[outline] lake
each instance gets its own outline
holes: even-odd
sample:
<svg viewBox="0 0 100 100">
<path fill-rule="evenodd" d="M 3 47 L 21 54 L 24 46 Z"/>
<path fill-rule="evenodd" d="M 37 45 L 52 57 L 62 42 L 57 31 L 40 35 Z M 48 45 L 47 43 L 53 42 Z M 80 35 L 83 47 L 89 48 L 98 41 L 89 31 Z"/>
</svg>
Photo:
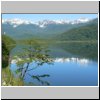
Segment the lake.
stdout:
<svg viewBox="0 0 100 100">
<path fill-rule="evenodd" d="M 37 86 L 97 86 L 98 84 L 98 47 L 97 43 L 56 43 L 54 44 L 48 45 L 48 49 L 50 50 L 49 54 L 53 60 L 54 61 L 53 64 L 47 65 L 49 64 L 43 64 L 45 65 L 35 68 L 34 69 L 34 70 L 30 70 L 31 68 L 33 66 L 35 66 L 35 63 L 33 62 L 30 63 L 28 70 L 30 71 L 26 72 L 25 76 L 23 81 L 25 86 L 32 86 L 30 85 Z M 20 76 L 16 74 L 17 65 L 15 61 L 12 59 L 11 63 L 10 68 L 13 73 L 15 77 L 19 77 Z M 21 52 L 22 50 L 23 45 L 17 45 L 11 52 L 11 56 L 15 56 L 15 55 L 18 50 Z M 33 77 L 29 77 L 32 75 L 33 75 Z M 26 65 L 27 64 L 23 65 L 26 66 Z"/>
</svg>

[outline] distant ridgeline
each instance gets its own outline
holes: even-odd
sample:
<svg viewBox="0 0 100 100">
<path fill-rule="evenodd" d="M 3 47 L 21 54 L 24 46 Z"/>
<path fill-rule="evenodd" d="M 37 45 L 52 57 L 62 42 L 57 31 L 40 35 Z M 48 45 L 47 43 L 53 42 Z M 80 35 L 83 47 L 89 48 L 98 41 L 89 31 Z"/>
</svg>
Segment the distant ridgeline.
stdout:
<svg viewBox="0 0 100 100">
<path fill-rule="evenodd" d="M 2 37 L 2 68 L 4 68 L 8 66 L 9 62 L 9 55 L 11 50 L 15 45 L 16 44 L 14 40 L 8 36 L 7 36 L 3 34 Z"/>
</svg>

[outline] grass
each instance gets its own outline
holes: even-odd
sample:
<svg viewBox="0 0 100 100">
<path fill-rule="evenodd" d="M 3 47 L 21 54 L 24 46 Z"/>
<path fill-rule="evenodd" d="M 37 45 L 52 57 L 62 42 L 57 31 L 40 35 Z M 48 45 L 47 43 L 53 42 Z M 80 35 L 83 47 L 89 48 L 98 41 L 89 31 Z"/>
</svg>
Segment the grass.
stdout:
<svg viewBox="0 0 100 100">
<path fill-rule="evenodd" d="M 2 69 L 2 86 L 23 86 L 24 84 L 24 82 L 19 78 L 15 78 L 9 68 L 10 67 L 5 67 L 7 68 Z"/>
</svg>

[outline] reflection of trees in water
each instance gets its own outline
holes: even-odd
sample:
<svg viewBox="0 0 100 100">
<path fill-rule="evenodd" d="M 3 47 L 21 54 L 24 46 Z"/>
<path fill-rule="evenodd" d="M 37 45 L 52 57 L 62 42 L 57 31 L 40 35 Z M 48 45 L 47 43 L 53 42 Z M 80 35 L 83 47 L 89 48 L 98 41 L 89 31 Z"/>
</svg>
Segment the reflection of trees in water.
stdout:
<svg viewBox="0 0 100 100">
<path fill-rule="evenodd" d="M 50 83 L 41 79 L 42 78 L 49 77 L 51 76 L 47 74 L 39 75 L 33 75 L 27 74 L 34 79 L 35 79 L 43 85 L 50 85 Z"/>
<path fill-rule="evenodd" d="M 21 51 L 17 56 L 18 59 L 19 57 L 19 60 L 17 62 L 18 70 L 17 68 L 16 73 L 20 73 L 20 78 L 24 79 L 27 72 L 28 74 L 28 75 L 34 79 L 38 80 L 42 85 L 48 85 L 50 84 L 46 81 L 44 81 L 40 78 L 49 77 L 49 75 L 48 74 L 40 75 L 30 75 L 28 72 L 37 68 L 38 67 L 39 67 L 46 63 L 48 64 L 52 64 L 53 62 L 53 61 L 48 54 L 49 50 L 48 50 L 45 48 L 39 46 L 39 45 L 38 43 L 35 47 L 34 44 L 34 42 L 30 40 L 31 41 L 26 42 L 28 43 L 28 47 L 24 48 L 22 49 L 24 49 L 22 53 Z M 31 69 L 29 69 L 30 64 L 33 62 L 33 60 L 36 65 L 37 66 L 31 66 Z M 25 65 L 26 63 L 26 67 Z"/>
<path fill-rule="evenodd" d="M 79 42 L 75 43 L 59 43 L 58 46 L 68 52 L 73 53 L 71 54 L 75 55 L 86 58 L 94 60 L 97 60 L 98 58 L 98 43 L 96 43 L 98 42 L 94 43 L 90 42 L 92 43 L 84 42 L 79 43 L 81 42 L 77 43 Z"/>
</svg>

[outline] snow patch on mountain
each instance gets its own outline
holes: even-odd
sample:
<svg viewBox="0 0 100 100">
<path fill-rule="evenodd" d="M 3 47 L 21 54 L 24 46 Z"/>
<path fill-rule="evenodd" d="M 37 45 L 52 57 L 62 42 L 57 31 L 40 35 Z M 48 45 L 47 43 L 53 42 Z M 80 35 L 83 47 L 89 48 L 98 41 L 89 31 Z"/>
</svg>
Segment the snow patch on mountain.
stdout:
<svg viewBox="0 0 100 100">
<path fill-rule="evenodd" d="M 42 28 L 44 28 L 48 25 L 53 24 L 76 24 L 89 22 L 91 19 L 85 18 L 81 18 L 74 20 L 70 21 L 72 20 L 66 20 L 68 19 L 63 20 L 65 19 L 57 20 L 44 20 L 35 22 L 27 20 L 25 20 L 16 18 L 14 19 L 2 19 L 2 24 L 5 24 L 10 23 L 8 24 L 13 25 L 14 29 L 15 28 L 20 25 L 23 24 L 27 24 L 25 25 L 29 24 L 33 24 L 38 26 Z"/>
</svg>

